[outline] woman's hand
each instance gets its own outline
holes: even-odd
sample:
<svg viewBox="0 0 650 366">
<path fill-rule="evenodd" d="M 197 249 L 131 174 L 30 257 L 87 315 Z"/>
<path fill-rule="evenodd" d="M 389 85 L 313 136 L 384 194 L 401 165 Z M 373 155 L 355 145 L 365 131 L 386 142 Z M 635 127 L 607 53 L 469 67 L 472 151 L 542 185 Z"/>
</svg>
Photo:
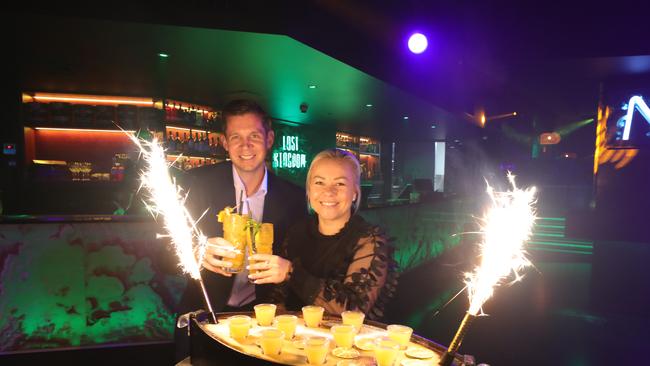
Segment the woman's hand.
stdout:
<svg viewBox="0 0 650 366">
<path fill-rule="evenodd" d="M 206 251 L 203 260 L 202 266 L 207 269 L 213 272 L 225 276 L 230 277 L 233 275 L 225 271 L 226 268 L 232 267 L 232 263 L 227 260 L 229 258 L 233 258 L 236 254 L 229 248 L 233 247 L 231 243 L 220 237 L 208 238 L 208 245 L 206 245 Z"/>
<path fill-rule="evenodd" d="M 251 273 L 248 277 L 256 284 L 260 284 L 281 283 L 285 281 L 289 272 L 291 271 L 292 265 L 290 261 L 276 255 L 264 254 L 255 254 L 249 257 L 249 263 L 253 263 L 246 267 L 249 271 L 254 270 L 259 270 L 255 273 Z"/>
</svg>

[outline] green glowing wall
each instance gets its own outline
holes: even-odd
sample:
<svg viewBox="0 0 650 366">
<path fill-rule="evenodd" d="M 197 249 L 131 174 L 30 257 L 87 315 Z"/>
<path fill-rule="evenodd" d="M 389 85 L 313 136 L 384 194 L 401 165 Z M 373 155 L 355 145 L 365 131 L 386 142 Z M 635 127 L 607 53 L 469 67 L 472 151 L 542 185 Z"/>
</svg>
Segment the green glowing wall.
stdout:
<svg viewBox="0 0 650 366">
<path fill-rule="evenodd" d="M 2 282 L 0 288 L 0 351 L 12 351 L 64 347 L 88 346 L 101 344 L 144 341 L 171 340 L 174 317 L 172 311 L 185 284 L 184 278 L 177 275 L 172 255 L 161 241 L 155 239 L 156 226 L 145 223 L 76 223 L 72 224 L 33 224 L 0 226 L 0 266 Z"/>
</svg>

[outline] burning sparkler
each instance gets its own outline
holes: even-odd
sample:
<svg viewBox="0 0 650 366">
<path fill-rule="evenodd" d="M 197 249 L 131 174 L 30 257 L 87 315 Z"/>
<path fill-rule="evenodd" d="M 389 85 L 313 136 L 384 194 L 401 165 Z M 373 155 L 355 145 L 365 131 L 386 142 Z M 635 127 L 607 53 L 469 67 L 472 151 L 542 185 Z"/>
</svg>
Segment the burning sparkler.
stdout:
<svg viewBox="0 0 650 366">
<path fill-rule="evenodd" d="M 488 183 L 487 192 L 491 199 L 492 205 L 484 221 L 484 227 L 482 231 L 484 238 L 481 244 L 481 263 L 473 273 L 466 274 L 466 286 L 468 290 L 470 302 L 469 309 L 462 321 L 458 330 L 439 364 L 443 366 L 448 366 L 452 364 L 453 358 L 460 346 L 470 324 L 482 311 L 482 306 L 492 295 L 495 288 L 512 274 L 515 282 L 522 278 L 521 271 L 526 267 L 531 265 L 523 248 L 525 241 L 529 239 L 535 219 L 533 205 L 535 201 L 535 187 L 524 190 L 516 188 L 515 177 L 509 173 L 508 178 L 513 191 L 501 192 L 495 192 Z"/>
<path fill-rule="evenodd" d="M 169 173 L 169 169 L 174 163 L 169 164 L 165 157 L 164 149 L 155 138 L 150 142 L 140 139 L 132 134 L 128 134 L 132 141 L 137 145 L 146 164 L 146 168 L 141 172 L 141 188 L 145 188 L 148 193 L 145 203 L 146 207 L 154 217 L 162 216 L 166 235 L 158 234 L 158 237 L 169 237 L 179 259 L 179 265 L 184 273 L 188 274 L 194 279 L 199 281 L 207 307 L 211 314 L 215 323 L 217 322 L 203 281 L 200 274 L 200 268 L 207 243 L 207 238 L 197 227 L 189 212 L 184 206 L 185 198 L 182 188 L 177 185 Z"/>
</svg>

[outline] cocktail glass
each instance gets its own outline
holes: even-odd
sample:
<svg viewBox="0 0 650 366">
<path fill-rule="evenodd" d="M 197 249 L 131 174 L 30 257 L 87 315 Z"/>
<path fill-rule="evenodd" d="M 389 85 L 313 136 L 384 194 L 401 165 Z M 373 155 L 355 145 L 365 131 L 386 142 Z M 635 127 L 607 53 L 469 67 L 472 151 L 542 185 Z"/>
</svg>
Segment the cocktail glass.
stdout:
<svg viewBox="0 0 650 366">
<path fill-rule="evenodd" d="M 225 271 L 229 273 L 238 273 L 242 271 L 244 267 L 245 254 L 247 245 L 247 227 L 249 219 L 247 215 L 242 215 L 234 213 L 228 213 L 223 216 L 223 225 L 224 239 L 231 243 L 236 251 L 234 257 L 226 259 L 232 263 L 231 268 L 225 268 Z"/>
<path fill-rule="evenodd" d="M 250 254 L 273 254 L 273 243 L 274 239 L 273 224 L 269 223 L 261 223 L 258 227 L 253 229 L 255 233 L 249 247 Z M 259 272 L 259 270 L 251 270 L 250 273 L 254 273 Z M 254 264 L 255 262 L 251 260 L 250 264 Z"/>
</svg>

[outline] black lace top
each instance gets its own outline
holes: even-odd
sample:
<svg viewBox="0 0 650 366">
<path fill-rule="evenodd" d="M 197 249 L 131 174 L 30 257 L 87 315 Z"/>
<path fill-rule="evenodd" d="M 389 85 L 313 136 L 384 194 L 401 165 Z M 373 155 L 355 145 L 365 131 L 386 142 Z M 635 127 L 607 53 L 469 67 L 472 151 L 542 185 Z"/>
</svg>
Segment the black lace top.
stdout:
<svg viewBox="0 0 650 366">
<path fill-rule="evenodd" d="M 312 216 L 296 225 L 289 231 L 281 250 L 281 255 L 292 262 L 293 272 L 288 280 L 276 288 L 273 301 L 284 303 L 288 310 L 299 310 L 302 306 L 312 304 L 323 306 L 329 314 L 339 314 L 346 310 L 361 310 L 370 319 L 381 319 L 386 302 L 393 296 L 397 282 L 396 264 L 392 257 L 393 250 L 389 240 L 381 229 L 368 223 L 361 216 L 353 215 L 346 225 L 339 233 L 330 236 L 321 234 L 318 230 L 318 217 Z"/>
</svg>

